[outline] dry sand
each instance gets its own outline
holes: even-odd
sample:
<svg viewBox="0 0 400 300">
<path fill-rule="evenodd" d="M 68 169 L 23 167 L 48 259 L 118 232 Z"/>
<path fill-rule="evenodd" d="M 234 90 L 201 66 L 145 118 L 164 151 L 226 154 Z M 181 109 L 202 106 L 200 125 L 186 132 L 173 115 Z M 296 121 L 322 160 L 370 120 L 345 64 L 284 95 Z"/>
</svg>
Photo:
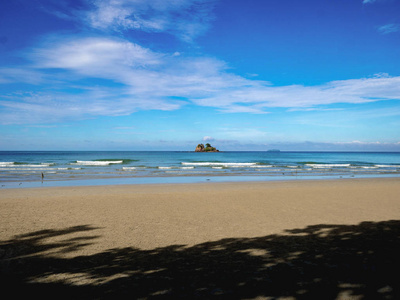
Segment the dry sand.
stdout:
<svg viewBox="0 0 400 300">
<path fill-rule="evenodd" d="M 365 267 L 358 264 L 369 264 L 370 253 L 378 253 L 381 248 L 399 251 L 400 179 L 396 178 L 364 179 L 273 182 L 219 183 L 42 188 L 0 190 L 0 237 L 2 248 L 0 255 L 3 260 L 19 258 L 31 267 L 17 271 L 19 280 L 29 284 L 54 280 L 68 285 L 92 286 L 96 279 L 99 286 L 106 282 L 112 282 L 107 291 L 113 296 L 123 290 L 132 295 L 148 298 L 163 295 L 173 295 L 179 298 L 211 297 L 228 294 L 231 298 L 251 298 L 262 296 L 302 298 L 298 295 L 320 295 L 348 299 L 349 293 L 360 296 L 380 295 L 394 297 L 400 295 L 389 277 L 373 273 L 369 279 L 359 279 Z M 381 252 L 381 259 L 386 259 L 381 269 L 386 273 L 399 266 L 399 260 L 391 262 L 394 257 Z M 310 266 L 317 265 L 328 274 L 332 271 L 330 265 L 335 265 L 334 279 L 324 277 L 308 265 L 303 265 L 303 261 L 310 261 Z M 286 274 L 298 274 L 281 286 L 285 280 L 278 275 L 282 263 L 291 267 Z M 90 269 L 101 268 L 105 263 L 110 273 L 79 277 Z M 33 271 L 38 265 L 49 264 L 48 257 L 60 259 L 51 270 Z M 70 270 L 65 260 L 80 256 L 88 260 L 74 266 L 74 273 Z M 118 280 L 121 274 L 139 287 L 125 290 Z M 219 282 L 220 277 L 228 276 L 225 272 L 243 275 Z M 204 270 L 204 265 L 214 264 L 217 259 L 217 271 Z M 379 260 L 374 255 L 372 267 L 366 267 L 376 271 Z M 334 253 L 340 253 L 347 264 L 341 265 Z M 176 261 L 185 262 L 185 267 L 175 271 Z M 160 286 L 149 284 L 156 279 L 163 282 Z M 39 257 L 43 262 L 29 260 L 32 256 Z M 137 265 L 139 260 L 147 262 L 146 267 Z M 89 261 L 96 266 L 82 268 Z M 375 276 L 380 276 L 382 283 L 376 283 Z M 7 260 L 8 272 L 14 273 Z M 217 255 L 210 263 L 210 253 Z M 238 258 L 243 252 L 252 255 Z M 370 291 L 371 281 L 376 286 Z M 255 263 L 254 257 L 263 260 Z M 365 253 L 366 257 L 360 257 L 360 253 Z M 97 296 L 105 290 L 99 289 Z M 127 264 L 129 271 L 123 268 Z M 116 272 L 114 264 L 119 267 Z M 329 239 L 321 240 L 328 235 Z M 274 289 L 267 288 L 270 284 Z"/>
<path fill-rule="evenodd" d="M 0 190 L 0 240 L 9 240 L 15 236 L 43 230 L 64 230 L 71 227 L 84 226 L 96 228 L 89 233 L 96 236 L 91 245 L 77 249 L 67 255 L 91 254 L 111 248 L 130 247 L 149 249 L 171 245 L 192 245 L 224 238 L 253 237 L 284 233 L 288 229 L 299 229 L 310 225 L 327 224 L 357 224 L 364 221 L 382 221 L 400 218 L 400 179 L 363 179 L 327 181 L 308 181 L 186 184 L 77 187 L 18 189 Z M 74 234 L 87 236 L 87 232 L 82 231 Z"/>
</svg>

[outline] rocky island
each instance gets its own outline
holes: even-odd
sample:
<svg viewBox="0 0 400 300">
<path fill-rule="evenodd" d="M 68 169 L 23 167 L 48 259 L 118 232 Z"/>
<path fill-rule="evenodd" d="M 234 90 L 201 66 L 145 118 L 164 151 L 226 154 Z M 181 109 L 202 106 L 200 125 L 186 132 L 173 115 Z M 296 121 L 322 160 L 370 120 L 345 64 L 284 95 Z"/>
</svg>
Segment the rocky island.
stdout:
<svg viewBox="0 0 400 300">
<path fill-rule="evenodd" d="M 203 144 L 198 144 L 195 150 L 195 152 L 219 152 L 219 150 L 218 150 L 214 147 L 212 147 L 208 142 L 205 147 Z"/>
</svg>

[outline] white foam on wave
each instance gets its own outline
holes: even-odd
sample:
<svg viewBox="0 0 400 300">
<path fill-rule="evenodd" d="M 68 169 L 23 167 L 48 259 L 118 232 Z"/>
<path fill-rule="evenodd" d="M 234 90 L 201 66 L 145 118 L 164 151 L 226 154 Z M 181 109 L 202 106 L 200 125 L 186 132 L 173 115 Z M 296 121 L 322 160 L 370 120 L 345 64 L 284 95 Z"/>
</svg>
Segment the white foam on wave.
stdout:
<svg viewBox="0 0 400 300">
<path fill-rule="evenodd" d="M 78 161 L 75 163 L 70 163 L 73 165 L 77 165 L 94 166 L 106 166 L 112 164 L 120 164 L 124 162 L 121 160 L 119 161 Z"/>
<path fill-rule="evenodd" d="M 350 164 L 307 164 L 305 165 L 313 168 L 326 168 L 343 167 L 350 167 Z"/>
<path fill-rule="evenodd" d="M 50 171 L 54 171 L 56 169 L 52 168 L 0 168 L 0 171 L 7 171 L 13 173 L 37 173 Z"/>
<path fill-rule="evenodd" d="M 247 167 L 257 165 L 257 163 L 232 163 L 214 162 L 184 162 L 180 163 L 183 165 L 196 166 L 213 166 L 232 167 Z"/>
<path fill-rule="evenodd" d="M 34 170 L 39 171 L 54 170 L 54 168 L 49 168 L 49 166 L 44 165 L 40 166 L 34 165 L 14 165 L 11 167 L 4 167 L 0 166 L 0 170 L 3 171 L 32 171 L 30 170 L 36 171 Z"/>
<path fill-rule="evenodd" d="M 170 169 L 173 167 L 164 167 L 160 166 L 157 168 L 162 169 Z"/>
<path fill-rule="evenodd" d="M 381 168 L 400 168 L 400 165 L 375 165 L 376 167 Z"/>
<path fill-rule="evenodd" d="M 272 165 L 252 165 L 249 167 L 256 168 L 270 168 L 274 166 Z"/>
<path fill-rule="evenodd" d="M 54 165 L 51 163 L 42 163 L 39 165 L 28 164 L 26 165 L 19 165 L 23 167 L 35 168 L 39 168 L 48 167 Z"/>
<path fill-rule="evenodd" d="M 21 169 L 24 168 L 45 168 L 50 166 L 54 164 L 49 163 L 35 164 L 22 164 L 6 163 L 0 162 L 0 167 L 15 168 Z"/>
<path fill-rule="evenodd" d="M 14 164 L 14 162 L 0 162 L 0 167 L 11 166 L 15 165 Z"/>
<path fill-rule="evenodd" d="M 134 170 L 137 168 L 133 167 L 124 167 L 121 169 L 126 170 Z"/>
<path fill-rule="evenodd" d="M 194 169 L 194 166 L 189 166 L 187 167 L 180 167 L 180 169 Z"/>
<path fill-rule="evenodd" d="M 214 166 L 211 168 L 216 169 L 222 169 L 224 167 L 218 166 Z"/>
</svg>

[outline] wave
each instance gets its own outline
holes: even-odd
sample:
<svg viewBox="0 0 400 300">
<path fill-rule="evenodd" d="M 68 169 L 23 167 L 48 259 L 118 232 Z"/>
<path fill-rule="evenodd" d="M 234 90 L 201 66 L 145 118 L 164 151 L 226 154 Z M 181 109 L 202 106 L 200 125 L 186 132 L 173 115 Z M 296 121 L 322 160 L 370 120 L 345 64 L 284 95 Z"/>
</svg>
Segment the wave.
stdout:
<svg viewBox="0 0 400 300">
<path fill-rule="evenodd" d="M 260 165 L 256 164 L 258 165 L 252 165 L 249 167 L 256 168 L 270 168 L 274 166 L 272 165 Z"/>
<path fill-rule="evenodd" d="M 23 169 L 24 168 L 44 168 L 49 167 L 55 164 L 52 163 L 48 163 L 34 164 L 22 164 L 8 163 L 4 163 L 0 162 L 0 167 L 7 168 Z"/>
<path fill-rule="evenodd" d="M 135 167 L 124 167 L 121 169 L 126 170 L 134 170 L 137 168 Z"/>
<path fill-rule="evenodd" d="M 120 158 L 116 159 L 96 159 L 92 161 L 101 162 L 115 162 L 124 164 L 128 164 L 130 163 L 139 161 L 140 160 L 132 159 L 125 159 Z M 120 162 L 121 161 L 123 162 Z"/>
<path fill-rule="evenodd" d="M 76 165 L 93 166 L 105 166 L 113 164 L 122 164 L 123 162 L 123 160 L 97 160 L 93 161 L 76 161 L 75 163 L 71 163 L 71 165 Z"/>
<path fill-rule="evenodd" d="M 350 167 L 350 164 L 305 164 L 306 166 L 314 168 L 335 168 L 340 167 L 338 168 L 343 167 Z"/>
<path fill-rule="evenodd" d="M 29 171 L 33 171 L 33 172 L 37 171 L 41 172 L 42 171 L 46 171 L 55 170 L 54 168 L 50 168 L 46 167 L 42 168 L 1 168 L 0 166 L 0 171 Z"/>
<path fill-rule="evenodd" d="M 158 169 L 170 169 L 173 167 L 165 167 L 159 166 Z"/>
<path fill-rule="evenodd" d="M 311 161 L 300 161 L 302 162 L 297 162 L 297 164 L 301 165 L 316 164 L 321 164 L 319 162 Z"/>
<path fill-rule="evenodd" d="M 213 166 L 232 167 L 247 167 L 257 165 L 257 163 L 234 163 L 216 162 L 181 162 L 182 165 L 197 166 Z"/>
<path fill-rule="evenodd" d="M 70 163 L 71 165 L 75 165 L 94 166 L 106 166 L 114 164 L 130 164 L 130 163 L 139 161 L 140 160 L 130 159 L 96 159 L 94 160 L 86 161 L 78 160 Z"/>
<path fill-rule="evenodd" d="M 381 168 L 400 168 L 400 165 L 375 165 L 376 167 Z"/>
</svg>

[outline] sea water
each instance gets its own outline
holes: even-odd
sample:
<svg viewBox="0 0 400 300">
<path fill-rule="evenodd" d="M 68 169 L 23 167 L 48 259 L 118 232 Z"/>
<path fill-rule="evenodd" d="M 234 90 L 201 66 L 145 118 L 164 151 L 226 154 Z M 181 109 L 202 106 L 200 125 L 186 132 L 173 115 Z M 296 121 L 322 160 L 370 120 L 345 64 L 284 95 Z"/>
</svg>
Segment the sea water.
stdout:
<svg viewBox="0 0 400 300">
<path fill-rule="evenodd" d="M 83 152 L 73 151 L 0 151 L 0 183 L 2 188 L 20 186 L 55 185 L 105 184 L 132 183 L 158 183 L 212 181 L 280 180 L 295 179 L 374 177 L 400 176 L 400 152 L 290 152 L 222 152 L 204 153 L 172 151 L 160 152 L 151 151 L 147 152 L 121 151 L 87 151 Z"/>
</svg>

